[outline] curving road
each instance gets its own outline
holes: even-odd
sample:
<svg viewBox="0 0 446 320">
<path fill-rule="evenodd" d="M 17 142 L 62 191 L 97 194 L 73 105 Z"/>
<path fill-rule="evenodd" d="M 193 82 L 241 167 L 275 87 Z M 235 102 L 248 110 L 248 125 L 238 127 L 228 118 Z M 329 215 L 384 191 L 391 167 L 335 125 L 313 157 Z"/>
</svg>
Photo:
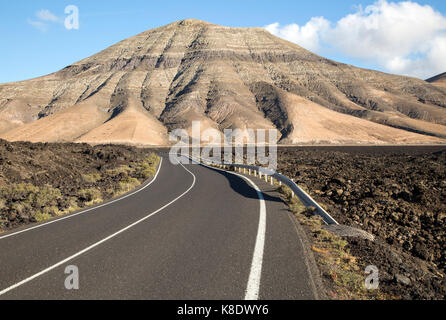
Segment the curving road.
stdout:
<svg viewBox="0 0 446 320">
<path fill-rule="evenodd" d="M 286 208 L 269 185 L 257 178 L 241 176 L 198 165 L 173 165 L 165 155 L 156 177 L 137 191 L 107 204 L 15 232 L 0 235 L 0 299 L 156 299 L 193 300 L 318 299 L 316 281 L 296 226 Z M 80 278 L 78 290 L 67 290 L 65 268 L 71 265 L 78 266 Z"/>
</svg>

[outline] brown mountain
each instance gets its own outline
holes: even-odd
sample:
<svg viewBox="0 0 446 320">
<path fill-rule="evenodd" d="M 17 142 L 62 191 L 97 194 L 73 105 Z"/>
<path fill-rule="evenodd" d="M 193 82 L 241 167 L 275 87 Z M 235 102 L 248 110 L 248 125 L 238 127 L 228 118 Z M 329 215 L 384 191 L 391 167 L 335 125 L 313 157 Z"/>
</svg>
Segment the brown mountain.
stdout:
<svg viewBox="0 0 446 320">
<path fill-rule="evenodd" d="M 441 74 L 426 80 L 428 82 L 441 88 L 446 89 L 446 73 L 443 73 Z"/>
<path fill-rule="evenodd" d="M 200 119 L 203 129 L 210 127 L 222 129 L 277 128 L 281 143 L 442 143 L 446 137 L 446 89 L 421 80 L 361 69 L 322 58 L 294 44 L 275 37 L 261 28 L 230 28 L 195 20 L 184 20 L 151 30 L 120 42 L 95 55 L 47 76 L 26 81 L 0 85 L 0 139 L 53 142 L 70 141 L 96 143 L 125 143 L 163 145 L 168 144 L 167 132 L 175 128 L 190 128 L 191 121 Z"/>
</svg>

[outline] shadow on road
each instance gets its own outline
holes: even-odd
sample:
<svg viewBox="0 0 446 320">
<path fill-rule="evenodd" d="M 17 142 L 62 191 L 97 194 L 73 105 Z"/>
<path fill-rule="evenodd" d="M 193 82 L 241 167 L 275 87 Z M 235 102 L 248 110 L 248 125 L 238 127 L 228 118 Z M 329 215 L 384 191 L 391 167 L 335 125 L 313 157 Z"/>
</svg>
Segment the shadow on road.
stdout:
<svg viewBox="0 0 446 320">
<path fill-rule="evenodd" d="M 208 168 L 215 172 L 224 176 L 229 182 L 231 187 L 234 191 L 247 198 L 252 199 L 258 199 L 257 193 L 248 182 L 241 178 L 235 175 L 223 171 L 217 170 L 213 168 Z M 261 192 L 263 196 L 265 201 L 280 202 L 284 202 L 278 197 L 273 197 L 263 192 Z"/>
</svg>

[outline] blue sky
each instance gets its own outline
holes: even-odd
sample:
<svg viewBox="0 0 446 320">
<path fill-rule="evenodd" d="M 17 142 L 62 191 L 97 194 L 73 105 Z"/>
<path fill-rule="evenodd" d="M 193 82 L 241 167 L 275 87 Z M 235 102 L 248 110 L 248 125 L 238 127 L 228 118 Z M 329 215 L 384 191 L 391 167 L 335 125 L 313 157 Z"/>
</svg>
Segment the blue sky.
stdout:
<svg viewBox="0 0 446 320">
<path fill-rule="evenodd" d="M 14 1 L 1 1 L 0 10 L 1 49 L 0 54 L 0 83 L 22 80 L 48 74 L 89 56 L 119 41 L 149 29 L 167 24 L 180 19 L 193 18 L 227 26 L 250 27 L 267 27 L 270 32 L 299 44 L 324 56 L 343 62 L 384 71 L 423 77 L 446 71 L 446 60 L 440 58 L 446 50 L 446 0 L 418 1 L 406 3 L 388 0 L 365 1 L 359 0 L 265 1 L 261 0 L 189 1 L 112 0 L 104 1 L 42 1 L 16 0 Z M 65 8 L 68 4 L 79 7 L 80 25 L 79 30 L 67 30 L 64 26 Z M 349 26 L 352 20 L 362 31 L 355 34 Z M 412 15 L 418 19 L 422 27 L 412 26 Z M 390 25 L 396 25 L 394 34 L 389 35 L 386 29 Z"/>
</svg>

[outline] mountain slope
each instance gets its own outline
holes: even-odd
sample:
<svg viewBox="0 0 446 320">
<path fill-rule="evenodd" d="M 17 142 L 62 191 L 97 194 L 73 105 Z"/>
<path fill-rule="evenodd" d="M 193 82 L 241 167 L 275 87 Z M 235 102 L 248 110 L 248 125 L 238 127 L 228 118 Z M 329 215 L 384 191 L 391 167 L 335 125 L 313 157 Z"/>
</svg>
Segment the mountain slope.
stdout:
<svg viewBox="0 0 446 320">
<path fill-rule="evenodd" d="M 431 83 L 436 86 L 446 89 L 446 73 L 443 73 L 441 74 L 426 80 L 427 82 Z"/>
<path fill-rule="evenodd" d="M 441 143 L 446 136 L 446 90 L 418 79 L 386 74 L 337 63 L 314 54 L 294 44 L 275 37 L 261 28 L 229 28 L 195 20 L 184 20 L 159 28 L 150 30 L 120 42 L 95 55 L 47 76 L 27 81 L 0 85 L 0 136 L 9 140 L 54 141 L 79 141 L 93 143 L 111 142 L 153 145 L 168 144 L 168 131 L 179 127 L 189 130 L 193 120 L 201 121 L 202 128 L 233 129 L 278 129 L 281 143 Z"/>
</svg>

